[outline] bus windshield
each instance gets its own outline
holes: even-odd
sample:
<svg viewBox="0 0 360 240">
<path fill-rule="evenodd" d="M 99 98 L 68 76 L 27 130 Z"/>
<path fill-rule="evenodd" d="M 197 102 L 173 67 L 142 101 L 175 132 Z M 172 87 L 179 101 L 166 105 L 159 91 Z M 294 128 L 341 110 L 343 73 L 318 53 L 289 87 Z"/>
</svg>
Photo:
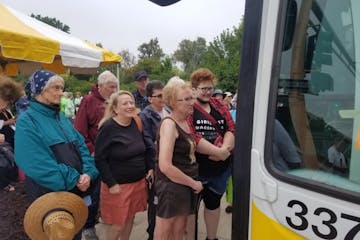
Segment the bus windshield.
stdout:
<svg viewBox="0 0 360 240">
<path fill-rule="evenodd" d="M 356 16 L 360 11 L 360 2 L 355 0 L 331 0 L 325 1 L 321 0 L 307 1 L 289 1 L 285 23 L 278 82 L 274 131 L 272 140 L 273 150 L 271 166 L 290 178 L 296 176 L 315 184 L 319 183 L 356 193 L 360 193 L 360 87 L 358 65 L 360 57 L 360 20 Z"/>
</svg>

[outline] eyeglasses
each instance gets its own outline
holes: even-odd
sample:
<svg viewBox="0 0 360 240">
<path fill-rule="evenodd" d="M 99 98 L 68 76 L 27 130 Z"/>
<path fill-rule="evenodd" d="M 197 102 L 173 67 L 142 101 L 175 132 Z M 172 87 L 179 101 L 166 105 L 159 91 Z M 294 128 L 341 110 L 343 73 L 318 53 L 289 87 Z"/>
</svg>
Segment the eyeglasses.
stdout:
<svg viewBox="0 0 360 240">
<path fill-rule="evenodd" d="M 202 93 L 213 92 L 214 90 L 214 88 L 212 87 L 204 87 L 200 88 L 196 88 L 199 89 Z"/>
<path fill-rule="evenodd" d="M 150 97 L 157 98 L 161 99 L 163 96 L 162 94 L 161 94 L 157 94 L 159 95 L 153 95 Z"/>
<path fill-rule="evenodd" d="M 194 100 L 196 98 L 191 97 L 187 97 L 182 99 L 177 99 L 177 101 L 183 101 L 190 102 Z"/>
</svg>

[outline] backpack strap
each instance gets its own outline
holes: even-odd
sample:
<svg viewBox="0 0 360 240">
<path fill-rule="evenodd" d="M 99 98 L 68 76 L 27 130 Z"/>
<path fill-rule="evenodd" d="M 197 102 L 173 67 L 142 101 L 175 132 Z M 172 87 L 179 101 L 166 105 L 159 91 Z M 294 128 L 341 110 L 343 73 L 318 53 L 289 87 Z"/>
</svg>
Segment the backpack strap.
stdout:
<svg viewBox="0 0 360 240">
<path fill-rule="evenodd" d="M 141 134 L 143 130 L 143 128 L 142 123 L 140 117 L 137 115 L 136 114 L 133 118 L 136 123 L 137 126 L 139 131 L 140 131 Z"/>
</svg>

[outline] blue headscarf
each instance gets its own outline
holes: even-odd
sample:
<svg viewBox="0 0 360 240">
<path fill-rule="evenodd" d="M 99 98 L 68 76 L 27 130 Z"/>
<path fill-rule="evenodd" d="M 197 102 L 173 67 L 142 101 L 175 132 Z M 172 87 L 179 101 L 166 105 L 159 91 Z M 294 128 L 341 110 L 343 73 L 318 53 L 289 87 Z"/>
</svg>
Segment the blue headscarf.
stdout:
<svg viewBox="0 0 360 240">
<path fill-rule="evenodd" d="M 25 89 L 27 93 L 33 97 L 34 96 L 40 93 L 41 93 L 49 79 L 56 74 L 52 72 L 44 70 L 37 70 L 39 71 L 35 71 L 30 77 L 29 80 L 25 86 Z"/>
</svg>

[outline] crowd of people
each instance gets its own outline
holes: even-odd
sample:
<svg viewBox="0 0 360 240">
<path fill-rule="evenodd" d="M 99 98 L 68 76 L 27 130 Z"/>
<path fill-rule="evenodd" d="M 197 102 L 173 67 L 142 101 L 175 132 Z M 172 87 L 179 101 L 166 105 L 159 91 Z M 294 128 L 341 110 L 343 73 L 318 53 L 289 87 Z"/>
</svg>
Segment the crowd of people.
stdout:
<svg viewBox="0 0 360 240">
<path fill-rule="evenodd" d="M 88 207 L 88 218 L 82 230 L 73 239 L 98 239 L 95 228 L 99 212 L 102 221 L 110 226 L 107 232 L 107 240 L 130 239 L 135 213 L 148 210 L 148 239 L 193 239 L 195 234 L 195 214 L 200 196 L 204 203 L 204 217 L 206 228 L 207 239 L 217 239 L 217 231 L 220 215 L 220 201 L 226 190 L 231 172 L 235 125 L 232 116 L 235 106 L 232 93 L 215 89 L 216 77 L 209 69 L 201 68 L 192 73 L 188 82 L 178 77 L 171 78 L 165 85 L 160 80 L 150 80 L 147 72 L 143 70 L 133 75 L 136 88 L 133 92 L 119 90 L 119 79 L 109 71 L 102 72 L 88 95 L 81 97 L 80 93 L 64 92 L 64 79 L 60 76 L 47 70 L 39 70 L 33 73 L 24 88 L 13 80 L 3 76 L 0 77 L 0 145 L 7 141 L 14 152 L 14 158 L 18 169 L 16 176 L 1 174 L 0 187 L 7 191 L 15 190 L 11 184 L 20 172 L 25 174 L 25 191 L 30 202 L 49 192 L 66 191 L 74 193 L 83 198 Z M 18 111 L 15 119 L 11 110 L 14 105 Z"/>
</svg>

